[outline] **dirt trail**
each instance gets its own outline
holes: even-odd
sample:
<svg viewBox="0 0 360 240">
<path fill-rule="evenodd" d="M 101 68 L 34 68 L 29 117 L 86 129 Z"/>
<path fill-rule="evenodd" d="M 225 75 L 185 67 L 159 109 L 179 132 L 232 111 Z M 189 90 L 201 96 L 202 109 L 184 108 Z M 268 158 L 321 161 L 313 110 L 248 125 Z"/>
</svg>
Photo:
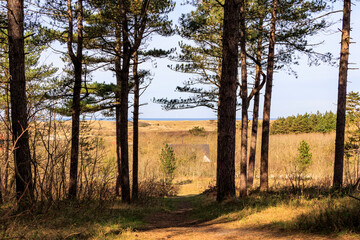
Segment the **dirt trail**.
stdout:
<svg viewBox="0 0 360 240">
<path fill-rule="evenodd" d="M 336 237 L 322 236 L 299 233 L 280 232 L 277 230 L 273 230 L 268 227 L 255 227 L 243 226 L 238 221 L 232 222 L 220 223 L 215 220 L 208 222 L 201 222 L 191 219 L 191 212 L 192 208 L 188 197 L 179 197 L 174 202 L 176 205 L 174 211 L 163 212 L 157 213 L 145 219 L 147 224 L 143 229 L 132 232 L 132 239 L 158 239 L 162 240 L 167 239 L 173 239 L 184 240 L 188 239 L 201 240 L 228 240 L 232 239 L 249 240 L 264 239 L 268 240 L 272 239 L 289 240 L 287 239 L 297 240 L 304 239 L 308 240 L 313 239 L 319 240 L 332 239 L 354 239 L 356 238 L 342 237 Z"/>
<path fill-rule="evenodd" d="M 174 211 L 162 212 L 157 213 L 146 218 L 145 221 L 147 224 L 145 227 L 146 230 L 159 229 L 179 227 L 186 227 L 193 226 L 197 222 L 190 219 L 190 214 L 192 210 L 191 203 L 184 197 L 178 197 L 174 202 L 176 205 Z"/>
</svg>

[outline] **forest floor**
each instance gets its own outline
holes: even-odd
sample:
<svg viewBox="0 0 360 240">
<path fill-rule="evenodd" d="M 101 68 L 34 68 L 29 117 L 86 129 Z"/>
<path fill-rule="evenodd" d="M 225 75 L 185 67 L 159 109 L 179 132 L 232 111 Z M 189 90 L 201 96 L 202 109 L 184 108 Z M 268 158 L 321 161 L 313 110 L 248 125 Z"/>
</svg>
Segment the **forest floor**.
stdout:
<svg viewBox="0 0 360 240">
<path fill-rule="evenodd" d="M 252 190 L 247 198 L 227 200 L 220 203 L 215 202 L 215 193 L 213 188 L 201 194 L 189 191 L 194 183 L 182 185 L 178 196 L 172 197 L 143 199 L 136 203 L 130 205 L 121 203 L 118 199 L 109 201 L 61 201 L 46 207 L 38 206 L 29 212 L 6 215 L 6 209 L 0 209 L 0 239 L 105 239 L 109 240 L 120 239 L 125 240 L 168 239 L 194 240 L 257 239 L 316 239 L 320 240 L 331 239 L 351 240 L 360 239 L 360 201 L 351 198 L 345 193 L 332 193 L 327 190 L 312 189 L 304 190 L 300 193 L 293 193 L 286 189 L 265 193 Z"/>
<path fill-rule="evenodd" d="M 272 211 L 264 214 L 262 219 L 261 214 L 257 217 L 251 216 L 251 218 L 233 219 L 230 215 L 206 221 L 201 219 L 201 216 L 196 216 L 196 202 L 199 196 L 183 196 L 169 199 L 169 203 L 173 204 L 173 210 L 169 211 L 156 212 L 148 216 L 144 219 L 145 223 L 144 227 L 134 231 L 128 232 L 123 235 L 124 239 L 177 239 L 212 240 L 239 239 L 243 240 L 262 239 L 315 239 L 319 240 L 326 239 L 359 239 L 360 235 L 347 233 L 339 234 L 315 234 L 298 231 L 286 230 L 269 223 L 269 215 Z M 277 216 L 289 213 L 287 212 L 279 212 L 275 215 L 273 220 L 282 220 Z"/>
</svg>

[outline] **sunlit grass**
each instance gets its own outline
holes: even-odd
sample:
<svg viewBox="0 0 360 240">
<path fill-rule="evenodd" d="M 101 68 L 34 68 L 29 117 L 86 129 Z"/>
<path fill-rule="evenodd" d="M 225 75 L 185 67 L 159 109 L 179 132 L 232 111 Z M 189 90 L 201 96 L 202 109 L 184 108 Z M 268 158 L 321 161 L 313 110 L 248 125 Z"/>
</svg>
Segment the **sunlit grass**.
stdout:
<svg viewBox="0 0 360 240">
<path fill-rule="evenodd" d="M 113 201 L 83 201 L 79 202 L 69 201 L 64 201 L 55 203 L 48 209 L 38 207 L 30 212 L 24 213 L 21 215 L 12 215 L 7 219 L 1 219 L 0 239 L 5 239 L 7 238 L 14 239 L 18 238 L 23 239 L 110 239 L 111 236 L 119 236 L 136 228 L 140 228 L 144 226 L 143 217 L 155 211 L 161 211 L 163 205 L 161 201 L 154 205 L 131 205 L 123 204 L 117 200 Z"/>
<path fill-rule="evenodd" d="M 194 208 L 192 217 L 197 220 L 209 222 L 213 224 L 225 224 L 229 223 L 233 226 L 252 229 L 263 228 L 271 229 L 277 231 L 313 233 L 320 234 L 337 234 L 360 233 L 360 202 L 349 197 L 346 192 L 340 194 L 326 190 L 321 192 L 313 189 L 306 189 L 304 193 L 293 193 L 285 189 L 267 193 L 252 192 L 247 198 L 228 200 L 222 203 L 216 203 L 212 195 L 202 195 L 194 197 L 192 201 Z"/>
<path fill-rule="evenodd" d="M 230 224 L 237 227 L 266 228 L 282 231 L 297 232 L 333 233 L 337 234 L 359 232 L 360 206 L 356 199 L 351 199 L 344 194 L 337 195 L 329 191 L 332 176 L 334 153 L 334 133 L 326 134 L 316 133 L 306 134 L 270 135 L 269 174 L 272 193 L 259 193 L 256 188 L 259 184 L 260 138 L 258 141 L 256 166 L 255 190 L 249 190 L 249 197 L 242 199 L 232 199 L 219 204 L 215 200 L 215 194 L 194 196 L 215 185 L 216 169 L 216 124 L 211 120 L 201 122 L 151 122 L 140 127 L 139 161 L 139 182 L 147 180 L 157 182 L 161 176 L 159 154 L 165 143 L 170 144 L 209 144 L 211 163 L 202 163 L 199 156 L 190 159 L 192 152 L 186 150 L 177 153 L 176 157 L 180 159 L 175 178 L 173 182 L 178 189 L 178 196 L 187 196 L 193 207 L 191 217 L 198 222 L 206 221 L 210 224 Z M 116 200 L 71 202 L 67 201 L 56 201 L 45 207 L 40 204 L 32 212 L 25 215 L 11 215 L 0 223 L 0 239 L 11 239 L 134 239 L 133 232 L 145 225 L 145 218 L 155 212 L 162 211 L 174 211 L 177 201 L 172 198 L 149 198 L 132 205 L 125 205 Z M 311 178 L 305 182 L 305 189 L 295 191 L 286 177 L 290 165 L 297 155 L 297 149 L 302 139 L 308 143 L 313 157 L 313 162 L 307 173 Z M 104 156 L 97 166 L 111 166 L 109 189 L 113 189 L 115 185 L 116 160 L 114 122 L 96 122 L 89 134 L 104 139 Z M 239 148 L 240 136 L 237 134 L 236 169 L 236 184 L 238 185 L 239 162 L 240 156 Z M 204 127 L 207 134 L 196 136 L 188 131 L 196 126 Z M 130 143 L 130 178 L 132 173 L 132 147 Z M 0 216 L 11 206 L 2 205 Z M 130 127 L 129 139 L 131 144 L 132 132 Z"/>
</svg>

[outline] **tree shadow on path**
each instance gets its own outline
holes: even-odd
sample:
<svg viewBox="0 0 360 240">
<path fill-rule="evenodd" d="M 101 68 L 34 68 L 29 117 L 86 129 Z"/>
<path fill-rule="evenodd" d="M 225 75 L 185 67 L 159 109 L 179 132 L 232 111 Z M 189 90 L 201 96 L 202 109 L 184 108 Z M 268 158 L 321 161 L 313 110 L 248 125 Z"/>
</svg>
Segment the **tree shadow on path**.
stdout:
<svg viewBox="0 0 360 240">
<path fill-rule="evenodd" d="M 136 239 L 204 239 L 208 240 L 213 239 L 357 239 L 358 235 L 352 238 L 353 235 L 340 235 L 335 232 L 316 232 L 312 233 L 303 228 L 296 227 L 300 218 L 297 218 L 291 222 L 286 222 L 285 225 L 276 221 L 270 224 L 259 223 L 251 226 L 238 224 L 240 221 L 250 215 L 258 213 L 271 207 L 275 207 L 282 204 L 296 204 L 293 196 L 282 196 L 278 194 L 266 194 L 260 197 L 252 196 L 246 199 L 229 201 L 230 202 L 218 203 L 214 201 L 208 202 L 203 201 L 210 198 L 204 198 L 200 195 L 196 196 L 191 196 L 177 197 L 168 199 L 169 204 L 172 205 L 172 209 L 166 211 L 156 212 L 144 218 L 145 226 L 135 230 L 135 235 Z M 286 225 L 291 227 L 284 227 Z"/>
</svg>

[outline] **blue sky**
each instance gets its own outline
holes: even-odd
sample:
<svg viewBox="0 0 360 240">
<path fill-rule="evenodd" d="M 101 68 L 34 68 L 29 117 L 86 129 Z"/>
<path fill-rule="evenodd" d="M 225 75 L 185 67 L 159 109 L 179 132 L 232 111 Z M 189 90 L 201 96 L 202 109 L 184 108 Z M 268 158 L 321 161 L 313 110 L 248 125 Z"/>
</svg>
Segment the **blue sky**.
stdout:
<svg viewBox="0 0 360 240">
<path fill-rule="evenodd" d="M 308 67 L 307 58 L 305 57 L 300 61 L 300 65 L 293 67 L 298 74 L 298 78 L 283 72 L 279 72 L 274 75 L 274 81 L 271 116 L 272 118 L 314 112 L 318 111 L 323 112 L 331 110 L 336 112 L 338 76 L 338 66 L 330 66 L 326 64 L 319 66 Z M 172 98 L 181 96 L 185 97 L 184 93 L 178 93 L 174 92 L 175 88 L 190 77 L 188 74 L 183 74 L 172 71 L 166 67 L 170 62 L 165 59 L 157 60 L 158 69 L 151 69 L 155 74 L 152 84 L 147 91 L 142 97 L 142 102 L 148 102 L 149 104 L 141 108 L 142 118 L 215 118 L 216 114 L 211 110 L 203 107 L 194 109 L 165 111 L 161 109 L 161 106 L 150 101 L 153 97 L 158 98 L 165 97 Z M 342 13 L 335 13 L 329 18 L 336 23 L 331 28 L 322 34 L 311 40 L 312 43 L 326 41 L 316 49 L 321 52 L 331 52 L 335 57 L 339 56 L 340 48 L 341 32 L 337 29 L 341 29 L 341 23 Z M 349 62 L 356 64 L 349 67 L 360 67 L 360 15 L 359 6 L 353 5 L 352 17 L 351 21 L 352 25 L 351 37 L 353 42 L 359 42 L 356 44 L 351 44 L 350 51 L 351 52 Z M 360 91 L 360 74 L 359 70 L 350 70 L 348 76 L 348 91 Z M 154 37 L 150 46 L 174 47 L 179 40 L 178 36 L 165 39 Z M 178 13 L 189 11 L 190 8 L 178 5 L 173 17 L 174 19 L 181 14 Z M 333 10 L 340 10 L 342 7 L 342 1 L 334 5 Z"/>
<path fill-rule="evenodd" d="M 307 64 L 307 58 L 305 56 L 300 62 L 300 66 L 294 66 L 293 69 L 297 72 L 298 78 L 283 72 L 277 72 L 274 76 L 274 81 L 271 116 L 272 118 L 300 114 L 319 111 L 323 112 L 331 110 L 336 112 L 338 76 L 338 67 L 324 64 L 320 66 L 309 67 Z M 141 114 L 140 118 L 216 118 L 216 114 L 211 110 L 203 107 L 194 109 L 165 111 L 161 109 L 161 105 L 152 102 L 152 98 L 161 98 L 166 97 L 170 99 L 180 97 L 186 98 L 185 94 L 174 91 L 177 86 L 181 86 L 184 81 L 188 80 L 191 76 L 187 74 L 175 72 L 170 69 L 166 66 L 173 63 L 167 59 L 156 59 L 157 69 L 152 62 L 142 64 L 139 68 L 150 69 L 153 75 L 153 81 L 147 90 L 141 97 L 141 103 L 147 103 L 140 110 Z M 336 13 L 329 18 L 336 23 L 328 30 L 322 34 L 311 39 L 311 43 L 325 42 L 316 49 L 320 52 L 331 52 L 335 57 L 339 56 L 340 48 L 341 32 L 337 29 L 341 29 L 341 23 L 342 13 Z M 350 57 L 349 62 L 356 63 L 349 67 L 360 67 L 360 17 L 359 2 L 355 2 L 352 6 L 352 33 L 351 31 L 352 42 L 359 42 L 350 45 Z M 181 39 L 179 36 L 165 37 L 154 36 L 148 43 L 150 48 L 158 48 L 169 49 L 174 47 L 178 47 L 178 43 Z M 360 91 L 360 70 L 350 70 L 348 76 L 348 91 Z M 177 25 L 177 20 L 181 14 L 191 11 L 190 6 L 180 4 L 184 0 L 178 0 L 175 11 L 169 16 Z M 116 82 L 112 73 L 100 71 L 94 75 L 93 80 L 101 82 Z M 333 7 L 333 11 L 342 9 L 342 1 L 338 1 Z M 262 106 L 260 114 L 262 117 Z M 261 97 L 261 107 L 263 104 Z"/>
</svg>

